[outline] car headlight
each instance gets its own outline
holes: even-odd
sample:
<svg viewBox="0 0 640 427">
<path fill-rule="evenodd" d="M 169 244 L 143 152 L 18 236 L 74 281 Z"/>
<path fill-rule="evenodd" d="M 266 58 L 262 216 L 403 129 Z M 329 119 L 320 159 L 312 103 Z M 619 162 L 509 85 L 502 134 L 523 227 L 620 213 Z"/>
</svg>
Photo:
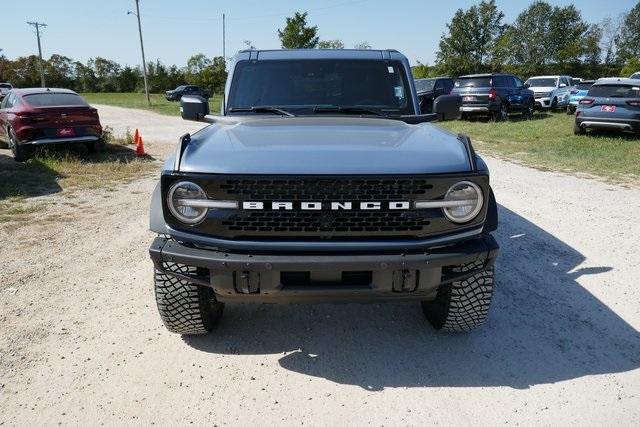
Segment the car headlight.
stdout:
<svg viewBox="0 0 640 427">
<path fill-rule="evenodd" d="M 461 181 L 450 187 L 445 196 L 442 210 L 446 217 L 451 221 L 457 223 L 463 223 L 468 222 L 475 218 L 481 210 L 483 205 L 483 197 L 482 190 L 475 183 L 468 181 Z"/>
<path fill-rule="evenodd" d="M 172 215 L 180 221 L 187 224 L 196 224 L 203 220 L 207 213 L 208 209 L 206 206 L 198 206 L 199 203 L 193 201 L 202 201 L 208 199 L 203 189 L 194 183 L 187 181 L 180 181 L 171 186 L 167 196 L 167 205 Z"/>
</svg>

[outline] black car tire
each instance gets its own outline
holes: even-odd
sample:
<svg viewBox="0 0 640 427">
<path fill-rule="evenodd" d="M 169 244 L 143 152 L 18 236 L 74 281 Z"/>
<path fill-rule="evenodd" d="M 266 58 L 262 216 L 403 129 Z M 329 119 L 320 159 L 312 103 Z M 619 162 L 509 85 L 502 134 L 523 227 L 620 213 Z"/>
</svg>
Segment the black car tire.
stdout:
<svg viewBox="0 0 640 427">
<path fill-rule="evenodd" d="M 507 121 L 508 119 L 508 107 L 506 103 L 501 103 L 498 110 L 491 113 L 491 119 L 495 122 L 503 121 Z"/>
<path fill-rule="evenodd" d="M 527 106 L 523 112 L 523 117 L 527 120 L 532 120 L 533 118 L 534 113 L 535 109 L 535 104 L 533 100 L 531 100 L 527 105 Z"/>
<path fill-rule="evenodd" d="M 491 268 L 478 272 L 463 280 L 454 282 L 440 287 L 435 300 L 422 302 L 422 308 L 426 317 L 435 329 L 451 332 L 460 332 L 469 331 L 483 324 L 487 316 L 493 294 L 494 268 Z M 457 271 L 464 272 L 477 268 L 482 262 L 459 266 Z"/>
<path fill-rule="evenodd" d="M 221 318 L 225 304 L 217 302 L 211 288 L 196 285 L 184 280 L 166 274 L 156 269 L 154 284 L 157 307 L 161 318 L 166 328 L 171 332 L 187 335 L 205 334 L 211 331 Z M 197 268 L 173 263 L 165 263 L 163 268 L 184 274 L 194 273 Z"/>
<path fill-rule="evenodd" d="M 566 110 L 566 114 L 569 115 L 574 114 L 574 111 L 570 105 L 567 105 Z"/>
<path fill-rule="evenodd" d="M 28 160 L 31 156 L 31 148 L 24 145 L 20 144 L 15 134 L 10 127 L 8 131 L 9 139 L 9 145 L 13 156 L 15 161 L 22 162 Z"/>
<path fill-rule="evenodd" d="M 105 146 L 105 143 L 103 139 L 93 142 L 89 142 L 85 144 L 87 149 L 88 153 L 92 154 L 103 151 Z"/>
<path fill-rule="evenodd" d="M 550 105 L 550 110 L 555 111 L 557 109 L 557 105 L 558 103 L 557 98 L 553 98 L 553 99 Z"/>
<path fill-rule="evenodd" d="M 574 122 L 574 135 L 584 135 L 586 132 L 586 130 L 582 127 L 578 125 L 578 124 Z"/>
</svg>

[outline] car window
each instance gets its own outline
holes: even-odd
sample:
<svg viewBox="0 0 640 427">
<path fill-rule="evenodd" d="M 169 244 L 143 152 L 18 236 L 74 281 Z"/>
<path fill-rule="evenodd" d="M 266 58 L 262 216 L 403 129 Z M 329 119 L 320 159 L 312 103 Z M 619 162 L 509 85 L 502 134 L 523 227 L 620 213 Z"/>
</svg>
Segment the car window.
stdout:
<svg viewBox="0 0 640 427">
<path fill-rule="evenodd" d="M 516 86 L 514 87 L 520 88 L 524 86 L 523 82 L 517 77 L 513 76 L 512 75 L 513 83 Z"/>
<path fill-rule="evenodd" d="M 12 89 L 12 85 L 10 84 L 4 83 L 0 83 L 0 89 Z"/>
<path fill-rule="evenodd" d="M 632 74 L 630 78 L 635 79 L 640 79 L 640 72 Z"/>
<path fill-rule="evenodd" d="M 24 97 L 25 101 L 29 104 L 36 107 L 70 106 L 85 106 L 89 105 L 78 95 L 73 93 L 65 93 L 47 92 L 45 93 L 38 93 L 26 95 Z"/>
<path fill-rule="evenodd" d="M 554 78 L 531 78 L 527 81 L 530 87 L 553 87 L 557 86 L 557 83 L 558 79 Z"/>
<path fill-rule="evenodd" d="M 617 85 L 614 84 L 610 85 L 594 85 L 589 89 L 588 96 L 593 97 L 625 98 L 636 98 L 640 97 L 640 85 L 636 86 L 628 85 Z"/>
<path fill-rule="evenodd" d="M 502 76 L 503 82 L 504 80 L 503 86 L 505 87 L 512 88 L 516 86 L 512 76 Z"/>
<path fill-rule="evenodd" d="M 0 109 L 5 109 L 9 107 L 7 106 L 10 98 L 10 96 L 6 96 L 2 101 L 0 104 Z"/>
<path fill-rule="evenodd" d="M 471 87 L 469 88 L 478 87 L 492 87 L 492 77 L 488 76 L 486 77 L 466 77 L 458 78 L 455 82 L 455 88 L 464 87 Z"/>
<path fill-rule="evenodd" d="M 452 91 L 454 84 L 453 80 L 449 79 L 448 79 L 444 81 L 445 92 L 449 93 Z"/>
<path fill-rule="evenodd" d="M 435 81 L 434 79 L 417 79 L 419 80 L 415 80 L 416 90 L 419 91 L 430 91 L 434 89 Z"/>
<path fill-rule="evenodd" d="M 443 82 L 441 80 L 437 80 L 435 86 L 434 90 L 444 89 L 443 88 Z"/>
</svg>

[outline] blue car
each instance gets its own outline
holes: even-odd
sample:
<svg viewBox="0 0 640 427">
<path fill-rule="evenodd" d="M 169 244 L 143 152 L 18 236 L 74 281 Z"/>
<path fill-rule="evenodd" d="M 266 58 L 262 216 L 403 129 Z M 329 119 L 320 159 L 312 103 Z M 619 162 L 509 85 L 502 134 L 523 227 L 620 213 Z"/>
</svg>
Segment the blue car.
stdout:
<svg viewBox="0 0 640 427">
<path fill-rule="evenodd" d="M 603 78 L 596 81 L 589 90 L 587 95 L 579 101 L 575 119 L 574 130 L 575 135 L 585 134 L 587 129 L 609 129 L 621 131 L 630 131 L 640 134 L 640 81 L 627 78 Z"/>
<path fill-rule="evenodd" d="M 595 82 L 595 80 L 583 80 L 575 85 L 574 88 L 571 89 L 569 103 L 567 107 L 567 114 L 573 114 L 576 110 L 580 100 L 586 96 L 590 88 Z"/>
</svg>

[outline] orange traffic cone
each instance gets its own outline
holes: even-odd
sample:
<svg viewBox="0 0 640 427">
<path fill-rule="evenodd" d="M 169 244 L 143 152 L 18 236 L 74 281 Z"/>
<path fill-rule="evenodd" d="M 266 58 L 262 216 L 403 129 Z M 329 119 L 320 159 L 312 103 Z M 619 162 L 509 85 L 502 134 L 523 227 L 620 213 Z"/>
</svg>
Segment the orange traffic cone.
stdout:
<svg viewBox="0 0 640 427">
<path fill-rule="evenodd" d="M 138 137 L 138 142 L 136 146 L 136 156 L 139 157 L 146 156 L 146 154 L 144 148 L 143 141 L 141 136 Z"/>
<path fill-rule="evenodd" d="M 139 139 L 140 137 L 138 128 L 136 128 L 135 131 L 133 138 L 132 144 L 138 145 Z"/>
</svg>

